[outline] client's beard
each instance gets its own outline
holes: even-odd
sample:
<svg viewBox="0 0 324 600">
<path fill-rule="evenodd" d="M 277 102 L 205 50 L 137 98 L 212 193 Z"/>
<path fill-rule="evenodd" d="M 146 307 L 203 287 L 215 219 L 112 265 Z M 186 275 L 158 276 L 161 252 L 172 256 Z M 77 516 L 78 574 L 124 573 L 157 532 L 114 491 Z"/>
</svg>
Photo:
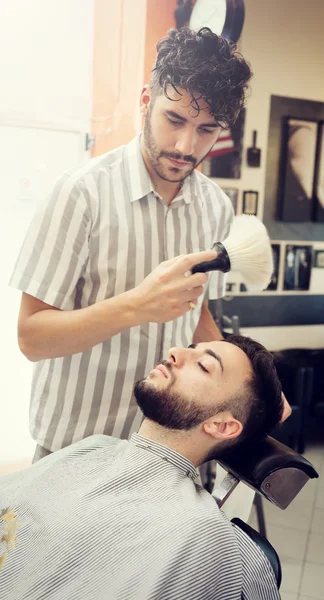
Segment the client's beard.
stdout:
<svg viewBox="0 0 324 600">
<path fill-rule="evenodd" d="M 217 413 L 220 408 L 216 405 L 211 403 L 208 407 L 199 404 L 192 400 L 187 399 L 175 393 L 169 388 L 165 390 L 157 390 L 145 379 L 137 382 L 134 389 L 134 393 L 136 401 L 144 416 L 145 417 L 163 427 L 176 430 L 190 430 Z"/>
</svg>

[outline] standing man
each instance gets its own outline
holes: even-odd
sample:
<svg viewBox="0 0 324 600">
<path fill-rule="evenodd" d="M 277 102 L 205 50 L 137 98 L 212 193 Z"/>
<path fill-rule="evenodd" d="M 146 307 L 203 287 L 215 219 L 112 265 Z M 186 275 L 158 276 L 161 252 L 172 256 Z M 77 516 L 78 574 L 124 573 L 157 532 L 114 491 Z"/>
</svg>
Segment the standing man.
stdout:
<svg viewBox="0 0 324 600">
<path fill-rule="evenodd" d="M 157 46 L 158 53 L 150 84 L 143 87 L 140 103 L 145 120 L 143 133 L 129 144 L 92 160 L 84 166 L 64 174 L 58 181 L 49 200 L 40 208 L 31 225 L 12 276 L 11 285 L 23 291 L 18 327 L 19 346 L 26 357 L 35 362 L 31 398 L 30 431 L 37 444 L 34 460 L 93 434 L 102 433 L 127 439 L 140 426 L 141 414 L 132 396 L 134 382 L 140 379 L 162 359 L 169 347 L 214 340 L 221 337 L 207 306 L 208 299 L 222 297 L 225 279 L 221 273 L 214 273 L 208 280 L 205 274 L 187 275 L 194 264 L 214 258 L 215 253 L 207 250 L 216 241 L 222 241 L 228 235 L 233 215 L 230 201 L 216 184 L 195 170 L 214 145 L 222 127 L 232 125 L 244 103 L 251 72 L 249 66 L 233 45 L 204 28 L 196 33 L 188 29 L 172 30 Z"/>
</svg>

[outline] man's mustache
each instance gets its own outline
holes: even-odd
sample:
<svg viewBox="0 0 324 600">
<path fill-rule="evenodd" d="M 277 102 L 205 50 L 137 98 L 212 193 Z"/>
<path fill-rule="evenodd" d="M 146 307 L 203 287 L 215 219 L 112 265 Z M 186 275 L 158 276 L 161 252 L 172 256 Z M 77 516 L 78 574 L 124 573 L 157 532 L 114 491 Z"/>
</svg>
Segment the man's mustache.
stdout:
<svg viewBox="0 0 324 600">
<path fill-rule="evenodd" d="M 167 368 L 171 373 L 172 371 L 172 364 L 171 362 L 167 360 L 163 360 L 160 364 L 161 364 Z"/>
<path fill-rule="evenodd" d="M 194 167 L 198 161 L 191 155 L 185 155 L 183 156 L 179 154 L 173 153 L 168 153 L 164 151 L 160 152 L 160 157 L 165 157 L 182 162 L 189 162 L 193 164 Z"/>
<path fill-rule="evenodd" d="M 172 363 L 171 362 L 167 360 L 162 360 L 160 364 L 162 364 L 169 372 L 171 376 L 171 384 L 175 383 L 174 382 L 175 376 Z"/>
</svg>

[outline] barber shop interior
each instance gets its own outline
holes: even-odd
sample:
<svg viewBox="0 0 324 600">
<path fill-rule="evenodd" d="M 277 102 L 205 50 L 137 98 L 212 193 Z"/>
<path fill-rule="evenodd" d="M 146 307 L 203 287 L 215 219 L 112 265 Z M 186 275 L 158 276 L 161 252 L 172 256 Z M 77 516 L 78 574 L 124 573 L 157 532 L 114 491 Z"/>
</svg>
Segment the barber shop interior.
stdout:
<svg viewBox="0 0 324 600">
<path fill-rule="evenodd" d="M 0 600 L 324 600 L 324 4 L 323 0 L 26 0 L 3 0 L 1 7 L 0 171 L 2 224 L 2 328 L 0 440 Z"/>
</svg>

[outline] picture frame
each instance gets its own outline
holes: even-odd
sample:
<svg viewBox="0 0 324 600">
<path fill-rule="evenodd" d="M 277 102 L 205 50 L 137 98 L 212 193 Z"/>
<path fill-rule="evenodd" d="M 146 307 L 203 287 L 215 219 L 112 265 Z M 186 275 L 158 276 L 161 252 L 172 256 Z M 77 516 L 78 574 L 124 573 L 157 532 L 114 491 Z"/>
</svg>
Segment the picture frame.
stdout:
<svg viewBox="0 0 324 600">
<path fill-rule="evenodd" d="M 211 178 L 240 179 L 241 175 L 245 118 L 246 110 L 243 108 L 240 112 L 236 121 L 230 128 L 222 129 L 218 138 L 207 157 L 202 164 L 202 173 Z"/>
<path fill-rule="evenodd" d="M 254 190 L 247 190 L 243 192 L 243 205 L 242 210 L 243 214 L 253 215 L 257 216 L 258 206 L 258 200 L 259 192 Z"/>
<path fill-rule="evenodd" d="M 314 213 L 314 220 L 318 222 L 324 222 L 324 121 L 320 121 L 318 127 L 318 137 L 317 144 L 316 161 L 315 172 L 314 197 L 315 202 Z"/>
<path fill-rule="evenodd" d="M 233 206 L 234 214 L 237 214 L 238 202 L 238 196 L 239 192 L 238 188 L 228 188 L 222 187 L 222 189 L 226 195 L 230 198 L 231 201 Z"/>
<path fill-rule="evenodd" d="M 286 244 L 285 253 L 285 263 L 284 282 L 283 291 L 307 291 L 310 287 L 310 283 L 312 263 L 313 247 L 310 245 L 300 245 Z"/>
<path fill-rule="evenodd" d="M 318 142 L 318 121 L 291 116 L 283 118 L 282 123 L 282 141 L 278 195 L 279 197 L 279 217 L 281 221 L 288 222 L 304 222 L 311 221 L 313 217 L 313 203 L 315 172 Z"/>
<path fill-rule="evenodd" d="M 275 291 L 278 289 L 279 275 L 280 256 L 281 252 L 281 245 L 279 244 L 271 244 L 273 259 L 274 268 L 270 283 L 266 290 L 267 291 Z"/>
<path fill-rule="evenodd" d="M 314 253 L 314 268 L 324 268 L 324 250 L 316 250 Z"/>
</svg>

